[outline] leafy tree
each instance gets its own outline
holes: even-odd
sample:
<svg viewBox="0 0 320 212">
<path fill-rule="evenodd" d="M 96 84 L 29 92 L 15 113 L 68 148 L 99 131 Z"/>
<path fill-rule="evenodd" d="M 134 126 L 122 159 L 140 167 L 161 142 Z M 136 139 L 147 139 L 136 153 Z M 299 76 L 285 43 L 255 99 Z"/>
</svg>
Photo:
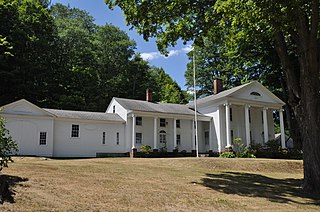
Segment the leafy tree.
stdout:
<svg viewBox="0 0 320 212">
<path fill-rule="evenodd" d="M 5 127 L 5 120 L 4 118 L 0 116 L 0 172 L 3 168 L 4 167 L 8 167 L 8 162 L 11 161 L 12 161 L 11 156 L 13 154 L 17 151 L 18 151 L 18 147 L 16 143 L 9 134 L 9 132 Z"/>
<path fill-rule="evenodd" d="M 40 105 L 46 101 L 46 97 L 51 93 L 47 88 L 48 79 L 52 77 L 51 73 L 52 67 L 51 53 L 54 49 L 55 31 L 52 18 L 48 12 L 39 1 L 23 0 L 5 0 L 0 2 L 0 16 L 1 14 L 0 25 L 1 39 L 5 39 L 5 43 L 10 45 L 10 56 L 1 56 L 0 67 L 0 98 L 4 104 L 22 98 L 26 98 Z"/>
<path fill-rule="evenodd" d="M 298 129 L 301 133 L 303 142 L 304 162 L 304 177 L 303 190 L 313 192 L 320 192 L 320 152 L 320 144 L 318 140 L 320 132 L 317 128 L 320 124 L 320 111 L 317 107 L 320 103 L 320 96 L 319 85 L 320 81 L 319 60 L 319 0 L 308 1 L 244 0 L 219 0 L 215 1 L 205 0 L 137 1 L 105 0 L 110 7 L 119 6 L 124 12 L 128 24 L 132 25 L 144 38 L 157 37 L 158 48 L 163 51 L 169 45 L 175 45 L 177 40 L 181 38 L 185 41 L 194 40 L 197 46 L 203 46 L 204 39 L 212 34 L 221 27 L 230 28 L 223 39 L 231 45 L 239 43 L 243 39 L 237 39 L 238 37 L 242 38 L 241 34 L 249 35 L 249 31 L 259 31 L 263 33 L 266 29 L 272 35 L 273 47 L 277 52 L 285 78 L 288 92 L 288 101 L 298 122 Z M 250 36 L 245 39 L 252 39 Z"/>
<path fill-rule="evenodd" d="M 177 83 L 167 74 L 165 72 L 162 68 L 153 67 L 152 66 L 150 70 L 151 78 L 150 80 L 153 84 L 148 86 L 153 89 L 154 95 L 154 100 L 156 101 L 168 103 L 186 103 L 186 96 Z"/>
</svg>

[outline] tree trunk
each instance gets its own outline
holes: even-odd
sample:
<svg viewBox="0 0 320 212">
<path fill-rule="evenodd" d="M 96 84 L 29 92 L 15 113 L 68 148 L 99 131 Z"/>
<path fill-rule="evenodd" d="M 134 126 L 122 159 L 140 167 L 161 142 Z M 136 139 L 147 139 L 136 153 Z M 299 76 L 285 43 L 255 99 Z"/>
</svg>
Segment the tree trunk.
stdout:
<svg viewBox="0 0 320 212">
<path fill-rule="evenodd" d="M 275 32 L 276 45 L 276 49 L 281 62 L 282 67 L 286 75 L 289 102 L 294 112 L 294 114 L 298 122 L 298 130 L 301 132 L 303 147 L 304 175 L 303 190 L 310 193 L 320 193 L 320 144 L 319 140 L 320 136 L 320 94 L 319 87 L 320 83 L 319 66 L 319 55 L 316 43 L 316 38 L 312 38 L 311 32 L 301 23 L 299 31 L 299 41 L 296 42 L 297 48 L 298 69 L 296 68 L 297 64 L 293 62 L 292 55 L 289 56 L 284 36 L 280 31 Z"/>
</svg>

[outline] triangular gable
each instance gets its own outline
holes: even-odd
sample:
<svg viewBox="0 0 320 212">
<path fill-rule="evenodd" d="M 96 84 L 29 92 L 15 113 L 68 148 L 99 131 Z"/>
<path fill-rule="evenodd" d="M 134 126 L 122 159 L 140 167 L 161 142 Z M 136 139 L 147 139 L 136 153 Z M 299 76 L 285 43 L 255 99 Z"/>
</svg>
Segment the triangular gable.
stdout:
<svg viewBox="0 0 320 212">
<path fill-rule="evenodd" d="M 19 100 L 3 106 L 1 107 L 2 109 L 1 113 L 5 114 L 20 115 L 40 116 L 47 116 L 54 117 L 54 115 L 46 111 L 39 107 L 24 99 L 20 99 L 22 100 Z"/>
<path fill-rule="evenodd" d="M 260 102 L 272 103 L 277 104 L 284 105 L 285 103 L 271 92 L 268 89 L 258 82 L 255 81 L 250 83 L 246 86 L 243 87 L 230 95 L 228 96 L 230 97 L 239 99 L 255 101 Z"/>
</svg>

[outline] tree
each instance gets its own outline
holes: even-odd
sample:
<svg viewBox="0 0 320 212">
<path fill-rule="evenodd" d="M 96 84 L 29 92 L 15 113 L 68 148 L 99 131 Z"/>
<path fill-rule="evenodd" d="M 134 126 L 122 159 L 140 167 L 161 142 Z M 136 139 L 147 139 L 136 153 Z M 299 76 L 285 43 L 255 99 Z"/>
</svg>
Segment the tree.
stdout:
<svg viewBox="0 0 320 212">
<path fill-rule="evenodd" d="M 279 57 L 286 81 L 288 93 L 288 101 L 298 122 L 298 129 L 302 135 L 304 158 L 304 177 L 303 190 L 320 193 L 320 144 L 318 140 L 320 136 L 320 132 L 317 128 L 320 124 L 320 111 L 317 107 L 320 103 L 320 96 L 319 85 L 320 81 L 319 60 L 319 0 L 303 1 L 252 0 L 229 0 L 225 1 L 219 0 L 214 1 L 206 0 L 137 1 L 105 0 L 110 7 L 119 6 L 124 12 L 128 24 L 136 28 L 139 33 L 143 35 L 145 39 L 152 37 L 157 37 L 158 48 L 163 51 L 169 45 L 174 45 L 180 37 L 185 41 L 194 40 L 196 45 L 202 46 L 204 39 L 218 28 L 226 26 L 233 29 L 229 32 L 239 35 L 245 31 L 258 31 L 269 30 L 273 37 L 273 45 Z M 229 37 L 227 33 L 224 39 Z"/>
<path fill-rule="evenodd" d="M 46 101 L 46 96 L 49 96 L 50 92 L 47 88 L 48 80 L 52 77 L 51 73 L 52 67 L 52 60 L 51 53 L 54 51 L 55 31 L 52 18 L 48 12 L 39 1 L 23 0 L 6 0 L 0 2 L 0 36 L 10 47 L 9 51 L 5 50 L 4 57 L 1 49 L 0 72 L 1 76 L 0 81 L 0 97 L 2 104 L 8 103 L 21 98 L 26 98 L 41 105 Z M 5 52 L 10 52 L 9 56 Z"/>
<path fill-rule="evenodd" d="M 16 143 L 9 134 L 9 132 L 5 127 L 5 120 L 4 118 L 0 116 L 0 172 L 3 168 L 4 167 L 8 167 L 8 162 L 11 161 L 12 161 L 11 156 L 13 154 L 17 151 L 18 151 L 18 147 Z"/>
</svg>

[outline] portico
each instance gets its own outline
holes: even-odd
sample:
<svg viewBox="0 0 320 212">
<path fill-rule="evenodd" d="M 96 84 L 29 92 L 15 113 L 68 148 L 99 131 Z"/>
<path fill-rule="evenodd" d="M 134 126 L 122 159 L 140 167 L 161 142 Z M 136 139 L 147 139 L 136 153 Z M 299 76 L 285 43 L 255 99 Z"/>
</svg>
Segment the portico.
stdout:
<svg viewBox="0 0 320 212">
<path fill-rule="evenodd" d="M 281 147 L 285 149 L 285 137 L 283 115 L 283 111 L 281 107 L 280 108 L 274 105 L 264 105 L 251 102 L 252 103 L 243 103 L 236 101 L 229 101 L 223 105 L 225 113 L 225 124 L 226 144 L 225 148 L 231 147 L 233 139 L 237 138 L 241 138 L 246 146 L 247 148 L 254 142 L 255 144 L 259 143 L 264 144 L 268 141 L 274 138 L 273 117 L 273 113 L 279 113 L 281 136 Z M 254 113 L 254 117 L 252 118 L 252 113 Z M 259 113 L 261 114 L 259 117 Z M 242 127 L 244 124 L 244 128 Z M 260 133 L 260 137 L 258 136 Z"/>
</svg>

